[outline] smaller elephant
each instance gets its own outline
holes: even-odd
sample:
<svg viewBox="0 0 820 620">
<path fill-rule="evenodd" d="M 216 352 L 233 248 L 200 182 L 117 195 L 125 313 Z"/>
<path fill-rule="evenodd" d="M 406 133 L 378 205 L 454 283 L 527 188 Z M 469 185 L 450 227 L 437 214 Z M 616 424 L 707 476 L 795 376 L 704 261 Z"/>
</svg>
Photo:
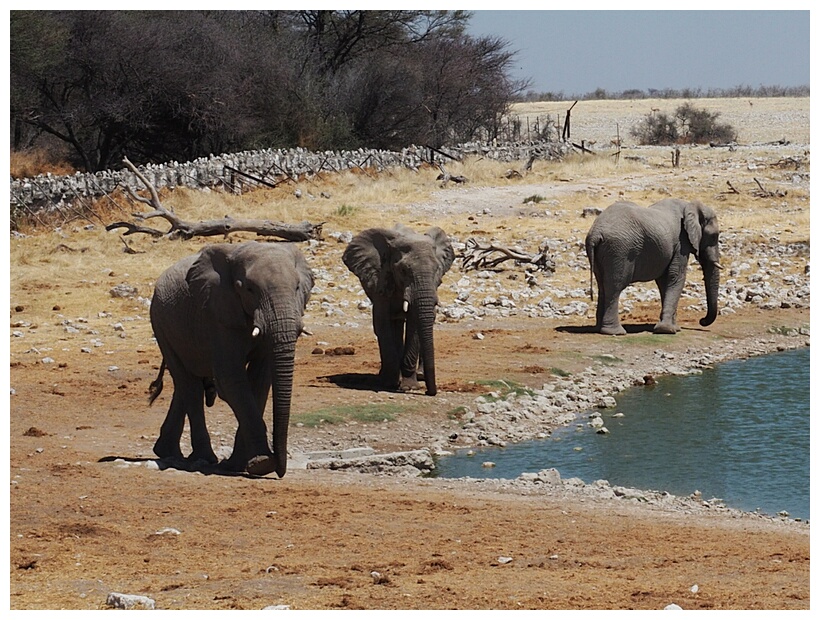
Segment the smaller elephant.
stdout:
<svg viewBox="0 0 820 620">
<path fill-rule="evenodd" d="M 659 321 L 654 327 L 654 333 L 673 334 L 680 330 L 676 320 L 677 307 L 684 287 L 690 254 L 694 254 L 703 270 L 707 302 L 707 314 L 699 321 L 703 327 L 713 323 L 718 313 L 718 296 L 720 280 L 719 245 L 719 228 L 716 214 L 711 208 L 696 201 L 686 201 L 678 199 L 664 199 L 645 209 L 631 202 L 616 202 L 604 210 L 596 219 L 586 236 L 585 245 L 590 265 L 590 279 L 595 275 L 598 293 L 596 317 L 596 330 L 603 334 L 620 335 L 626 333 L 618 318 L 618 305 L 621 292 L 632 282 L 656 281 L 660 294 L 662 307 Z"/>
<path fill-rule="evenodd" d="M 190 424 L 192 451 L 190 459 L 217 462 L 205 423 L 203 401 L 210 407 L 217 395 L 229 404 L 238 421 L 233 453 L 221 466 L 229 470 L 262 475 L 275 471 L 280 478 L 285 475 L 287 464 L 287 441 L 296 341 L 302 330 L 302 317 L 315 279 L 303 255 L 294 244 L 248 242 L 239 244 L 213 244 L 173 265 L 157 279 L 150 309 L 151 322 L 162 357 L 159 375 L 151 385 L 149 404 L 160 394 L 166 365 L 174 381 L 174 394 L 153 451 L 161 458 L 182 458 L 180 442 L 186 415 Z M 269 447 L 263 415 L 271 389 L 273 393 L 272 441 Z"/>
<path fill-rule="evenodd" d="M 373 306 L 373 326 L 378 342 L 381 365 L 379 376 L 383 384 L 389 389 L 410 390 L 418 387 L 418 377 L 422 373 L 428 396 L 437 394 L 433 329 L 438 301 L 437 290 L 445 273 L 450 269 L 455 257 L 452 245 L 442 229 L 433 226 L 424 234 L 420 234 L 405 226 L 398 224 L 393 229 L 371 228 L 363 231 L 354 237 L 343 253 L 343 262 L 359 279 Z"/>
</svg>

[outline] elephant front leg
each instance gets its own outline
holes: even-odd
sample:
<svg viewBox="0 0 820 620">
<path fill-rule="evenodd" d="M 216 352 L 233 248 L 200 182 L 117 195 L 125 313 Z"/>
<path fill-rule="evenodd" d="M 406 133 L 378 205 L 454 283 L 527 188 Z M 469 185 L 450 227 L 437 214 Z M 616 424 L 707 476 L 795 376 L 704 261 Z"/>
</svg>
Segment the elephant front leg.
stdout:
<svg viewBox="0 0 820 620">
<path fill-rule="evenodd" d="M 404 328 L 404 319 L 392 316 L 386 304 L 373 304 L 373 326 L 378 342 L 380 358 L 380 367 L 379 376 L 380 382 L 388 389 L 395 389 L 399 386 L 400 366 L 402 351 L 402 343 Z"/>
<path fill-rule="evenodd" d="M 666 273 L 656 280 L 661 299 L 661 312 L 659 322 L 653 327 L 653 332 L 657 334 L 675 334 L 681 329 L 678 325 L 676 316 L 678 303 L 685 283 L 685 277 L 675 276 Z"/>
<path fill-rule="evenodd" d="M 422 388 L 418 381 L 419 351 L 419 340 L 417 331 L 415 325 L 412 321 L 407 321 L 405 331 L 405 338 L 404 347 L 400 369 L 401 374 L 400 378 L 399 391 L 404 392 Z"/>
<path fill-rule="evenodd" d="M 256 475 L 264 475 L 275 470 L 275 462 L 267 440 L 267 432 L 262 414 L 258 407 L 252 387 L 243 369 L 239 371 L 239 377 L 221 379 L 217 372 L 217 384 L 220 397 L 228 403 L 237 418 L 238 424 L 232 455 L 220 465 L 231 471 L 244 471 Z"/>
</svg>

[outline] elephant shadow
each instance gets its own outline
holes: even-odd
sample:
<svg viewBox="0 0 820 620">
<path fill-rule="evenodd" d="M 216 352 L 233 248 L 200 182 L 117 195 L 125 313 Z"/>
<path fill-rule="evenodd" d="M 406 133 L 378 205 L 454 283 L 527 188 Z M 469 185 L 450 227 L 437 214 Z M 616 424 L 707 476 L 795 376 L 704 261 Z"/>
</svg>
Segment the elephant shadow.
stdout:
<svg viewBox="0 0 820 620">
<path fill-rule="evenodd" d="M 104 456 L 97 461 L 101 463 L 108 462 L 122 461 L 135 464 L 154 462 L 160 471 L 170 470 L 183 471 L 208 475 L 226 476 L 231 477 L 262 478 L 265 476 L 259 476 L 243 472 L 231 471 L 226 469 L 219 463 L 213 464 L 201 460 L 193 461 L 188 459 L 172 457 L 164 458 L 113 456 Z"/>
<path fill-rule="evenodd" d="M 585 325 L 583 326 L 569 325 L 567 326 L 559 326 L 555 328 L 556 331 L 564 333 L 579 334 L 598 334 L 598 329 L 593 325 Z M 655 325 L 654 323 L 637 323 L 633 324 L 621 324 L 628 334 L 634 334 L 647 332 L 652 333 Z"/>
<path fill-rule="evenodd" d="M 328 375 L 317 378 L 321 381 L 331 383 L 341 388 L 348 389 L 378 392 L 379 391 L 387 391 L 394 392 L 395 390 L 386 389 L 383 381 L 378 374 L 368 373 L 339 373 L 341 374 Z"/>
<path fill-rule="evenodd" d="M 586 325 L 582 326 L 570 325 L 565 326 L 557 326 L 554 331 L 565 333 L 576 334 L 597 334 L 598 331 L 594 325 Z M 654 333 L 655 323 L 638 323 L 630 324 L 626 323 L 621 325 L 628 334 L 650 333 Z M 679 325 L 681 331 L 708 331 L 698 327 Z"/>
<path fill-rule="evenodd" d="M 419 385 L 417 389 L 388 388 L 384 384 L 384 380 L 377 374 L 373 374 L 361 372 L 348 372 L 335 375 L 327 375 L 319 377 L 319 381 L 323 381 L 344 389 L 351 390 L 360 390 L 368 392 L 390 392 L 391 394 L 400 393 L 412 393 L 424 390 L 424 385 Z M 418 375 L 418 381 L 424 381 L 423 375 Z"/>
</svg>

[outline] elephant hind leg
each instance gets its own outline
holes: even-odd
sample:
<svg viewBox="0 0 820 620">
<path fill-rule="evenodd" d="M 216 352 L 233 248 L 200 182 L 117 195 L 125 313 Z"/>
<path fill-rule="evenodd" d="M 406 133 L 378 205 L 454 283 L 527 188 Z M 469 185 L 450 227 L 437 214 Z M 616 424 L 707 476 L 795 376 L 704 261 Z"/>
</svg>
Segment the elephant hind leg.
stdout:
<svg viewBox="0 0 820 620">
<path fill-rule="evenodd" d="M 596 314 L 596 328 L 601 334 L 610 335 L 625 335 L 626 331 L 621 324 L 618 316 L 619 298 L 621 293 L 621 289 L 609 289 L 599 284 L 598 291 L 598 298 Z"/>
<path fill-rule="evenodd" d="M 184 427 L 185 416 L 188 416 L 190 426 L 192 450 L 189 459 L 195 461 L 199 460 L 214 464 L 218 461 L 212 449 L 204 415 L 204 388 L 201 380 L 172 368 L 171 373 L 174 380 L 174 392 L 168 412 L 160 430 L 160 435 L 154 446 L 154 453 L 161 458 L 182 458 L 180 442 Z"/>
<path fill-rule="evenodd" d="M 180 447 L 180 441 L 184 427 L 184 422 L 185 416 L 182 399 L 175 389 L 167 414 L 161 426 L 160 434 L 153 448 L 154 453 L 160 458 L 171 458 L 184 459 Z"/>
</svg>

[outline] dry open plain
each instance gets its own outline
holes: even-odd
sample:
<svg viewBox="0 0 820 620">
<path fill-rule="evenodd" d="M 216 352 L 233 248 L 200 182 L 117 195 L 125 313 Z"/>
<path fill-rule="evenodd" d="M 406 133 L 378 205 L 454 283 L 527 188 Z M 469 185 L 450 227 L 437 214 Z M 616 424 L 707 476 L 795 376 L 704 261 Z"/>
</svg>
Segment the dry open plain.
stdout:
<svg viewBox="0 0 820 620">
<path fill-rule="evenodd" d="M 369 446 L 378 454 L 423 449 L 431 453 L 491 441 L 508 441 L 546 434 L 563 420 L 650 373 L 685 372 L 720 360 L 809 345 L 809 100 L 696 100 L 739 129 L 738 148 L 682 147 L 680 167 L 672 168 L 669 148 L 638 148 L 626 137 L 617 162 L 608 141 L 656 104 L 649 102 L 580 102 L 573 111 L 573 140 L 595 141 L 596 154 L 554 163 L 538 161 L 523 179 L 503 179 L 506 168 L 522 169 L 524 161 L 501 165 L 475 160 L 447 166 L 470 179 L 465 185 L 438 187 L 435 169 L 303 179 L 296 199 L 293 186 L 235 196 L 177 191 L 162 197 L 182 217 L 192 220 L 231 215 L 326 223 L 324 240 L 303 246 L 317 279 L 298 350 L 290 444 L 292 467 L 284 479 L 216 475 L 165 467 L 151 452 L 171 396 L 171 382 L 151 409 L 145 395 L 161 361 L 147 316 L 153 282 L 165 267 L 206 243 L 128 238 L 135 254 L 103 226 L 138 207 L 100 203 L 92 217 L 21 229 L 10 241 L 10 608 L 15 609 L 104 609 L 110 592 L 147 596 L 161 609 L 259 609 L 280 604 L 295 609 L 661 609 L 672 603 L 686 609 L 809 609 L 810 526 L 784 517 L 744 514 L 698 498 L 674 498 L 651 492 L 630 500 L 603 484 L 578 487 L 560 482 L 440 480 L 409 475 L 416 469 L 377 464 L 345 471 L 301 468 L 311 453 Z M 533 273 L 509 263 L 495 273 L 460 272 L 458 260 L 443 281 L 436 346 L 440 392 L 437 396 L 381 392 L 372 385 L 379 360 L 363 293 L 340 259 L 347 233 L 397 221 L 418 228 L 441 225 L 459 247 L 470 237 L 536 251 L 544 242 L 556 264 L 555 274 Z M 717 209 L 722 228 L 722 313 L 711 327 L 701 329 L 702 287 L 695 263 L 678 316 L 684 328 L 676 337 L 650 334 L 659 310 L 650 286 L 634 286 L 621 302 L 627 337 L 604 337 L 584 330 L 595 321 L 582 240 L 592 220 L 582 212 L 623 198 L 647 205 L 666 196 L 699 199 Z M 479 410 L 477 398 L 506 386 L 574 394 L 561 407 L 529 408 L 526 416 Z M 217 453 L 229 455 L 235 427 L 231 411 L 218 401 L 207 418 Z M 353 355 L 331 355 L 340 346 Z M 549 104 L 559 112 L 570 104 Z"/>
</svg>

